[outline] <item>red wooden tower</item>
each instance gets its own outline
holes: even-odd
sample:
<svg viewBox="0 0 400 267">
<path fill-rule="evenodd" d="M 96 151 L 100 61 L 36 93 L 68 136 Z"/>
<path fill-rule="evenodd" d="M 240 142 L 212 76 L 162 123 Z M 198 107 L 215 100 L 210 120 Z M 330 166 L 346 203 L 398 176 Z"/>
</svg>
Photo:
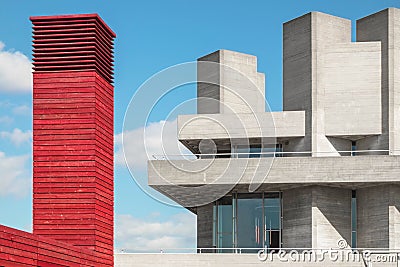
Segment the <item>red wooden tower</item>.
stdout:
<svg viewBox="0 0 400 267">
<path fill-rule="evenodd" d="M 113 42 L 115 35 L 96 13 L 86 15 L 50 16 L 30 17 L 33 24 L 34 48 L 33 111 L 33 234 L 68 243 L 75 246 L 95 251 L 102 264 L 112 267 L 113 259 L 113 86 Z"/>
<path fill-rule="evenodd" d="M 113 85 L 113 42 L 115 35 L 97 14 L 81 15 L 31 17 L 34 27 L 33 141 L 33 234 L 0 225 L 0 266 L 49 267 L 113 267 Z"/>
</svg>

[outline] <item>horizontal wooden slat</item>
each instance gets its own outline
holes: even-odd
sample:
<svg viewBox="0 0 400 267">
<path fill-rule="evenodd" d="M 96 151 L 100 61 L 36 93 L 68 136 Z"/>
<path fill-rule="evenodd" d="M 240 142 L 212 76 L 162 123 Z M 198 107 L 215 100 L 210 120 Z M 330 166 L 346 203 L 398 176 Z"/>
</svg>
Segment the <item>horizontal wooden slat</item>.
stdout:
<svg viewBox="0 0 400 267">
<path fill-rule="evenodd" d="M 59 72 L 65 70 L 76 70 L 80 71 L 93 70 L 97 72 L 110 83 L 113 81 L 113 50 L 115 34 L 97 17 L 92 17 L 88 18 L 82 17 L 78 19 L 58 19 L 50 18 L 47 20 L 38 20 L 37 17 L 31 18 L 34 25 L 33 37 L 34 55 L 33 61 L 35 72 Z M 81 50 L 87 53 L 78 55 L 73 53 Z M 61 53 L 69 51 L 69 54 Z"/>
<path fill-rule="evenodd" d="M 10 228 L 4 226 L 0 226 L 0 265 L 5 266 L 53 266 L 57 263 L 60 266 L 66 267 L 69 266 L 112 266 L 108 256 L 104 257 L 101 262 L 108 262 L 108 264 L 102 265 L 97 259 L 98 255 L 93 251 L 86 248 L 78 248 L 66 243 L 60 242 L 44 237 Z M 94 243 L 99 247 L 99 251 L 104 252 L 104 248 L 111 249 L 106 242 L 108 236 L 97 230 L 97 235 L 99 235 L 99 244 L 95 239 Z"/>
</svg>

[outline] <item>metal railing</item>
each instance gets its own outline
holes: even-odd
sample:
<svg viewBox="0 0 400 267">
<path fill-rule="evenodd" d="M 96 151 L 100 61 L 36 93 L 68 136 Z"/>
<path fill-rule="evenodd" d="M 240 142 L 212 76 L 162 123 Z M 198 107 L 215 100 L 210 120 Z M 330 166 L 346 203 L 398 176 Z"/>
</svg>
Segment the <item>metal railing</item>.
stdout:
<svg viewBox="0 0 400 267">
<path fill-rule="evenodd" d="M 397 151 L 391 150 L 353 150 L 349 151 L 323 151 L 319 152 L 311 151 L 295 151 L 287 152 L 289 151 L 281 152 L 238 152 L 224 153 L 202 154 L 171 154 L 159 155 L 155 154 L 151 156 L 155 160 L 164 160 L 181 159 L 192 160 L 203 159 L 226 158 L 259 158 L 266 157 L 264 158 L 273 157 L 292 157 L 320 155 L 325 156 L 333 156 L 337 157 L 344 156 L 350 156 L 373 155 L 389 155 Z"/>
<path fill-rule="evenodd" d="M 250 253 L 252 254 L 257 253 L 261 250 L 265 250 L 262 248 L 217 248 L 212 248 L 161 248 L 158 250 L 149 251 L 145 252 L 140 252 L 140 250 L 128 249 L 118 249 L 116 253 L 127 254 L 164 254 L 162 253 L 169 254 L 195 254 L 222 253 L 245 254 Z M 280 250 L 278 249 L 266 249 L 269 251 L 276 250 Z"/>
<path fill-rule="evenodd" d="M 212 247 L 214 248 L 161 248 L 158 250 L 156 250 L 145 252 L 139 250 L 131 249 L 119 249 L 114 253 L 127 254 L 197 254 L 220 253 L 247 254 L 249 252 L 254 253 L 258 253 L 259 251 L 263 251 L 267 253 L 276 253 L 282 251 L 296 251 L 300 252 L 305 251 L 313 251 L 317 252 L 331 249 L 352 251 L 354 252 L 359 251 L 357 252 L 367 251 L 373 254 L 400 254 L 400 249 L 376 248 L 349 248 L 351 247 L 343 248 L 253 248 L 218 248 Z"/>
<path fill-rule="evenodd" d="M 400 249 L 364 248 L 354 248 L 346 247 L 344 248 L 266 248 L 177 248 L 161 249 L 157 252 L 134 252 L 127 250 L 121 249 L 113 254 L 118 255 L 160 255 L 164 254 L 177 255 L 186 254 L 184 255 L 210 254 L 251 254 L 256 255 L 260 261 L 280 261 L 290 264 L 290 262 L 301 262 L 305 263 L 318 262 L 322 264 L 326 261 L 352 263 L 359 262 L 365 267 L 371 267 L 375 266 L 375 263 L 381 263 L 376 266 L 387 266 L 387 264 L 395 264 L 400 267 Z M 335 251 L 342 254 L 331 254 Z M 332 255 L 337 255 L 337 257 L 332 257 Z"/>
</svg>

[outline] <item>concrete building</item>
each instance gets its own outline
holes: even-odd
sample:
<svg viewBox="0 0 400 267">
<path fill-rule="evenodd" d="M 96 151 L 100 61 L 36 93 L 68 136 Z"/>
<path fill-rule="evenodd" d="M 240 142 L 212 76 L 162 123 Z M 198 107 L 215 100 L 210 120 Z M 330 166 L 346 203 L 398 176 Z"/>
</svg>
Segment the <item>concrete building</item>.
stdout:
<svg viewBox="0 0 400 267">
<path fill-rule="evenodd" d="M 264 75 L 257 72 L 257 57 L 232 51 L 220 50 L 198 59 L 198 114 L 178 117 L 178 139 L 197 156 L 197 160 L 153 160 L 148 163 L 149 185 L 197 214 L 197 247 L 213 254 L 212 258 L 227 257 L 216 253 L 233 253 L 241 249 L 246 252 L 256 252 L 262 248 L 276 249 L 303 248 L 319 249 L 338 248 L 369 248 L 400 249 L 400 56 L 400 9 L 390 8 L 357 21 L 356 43 L 352 41 L 351 20 L 316 12 L 312 12 L 285 23 L 283 27 L 283 112 L 265 112 Z M 188 266 L 214 266 L 199 263 L 202 256 L 195 255 L 181 260 Z M 246 259 L 235 256 L 236 266 L 246 266 Z M 215 266 L 230 264 L 228 259 Z"/>
</svg>

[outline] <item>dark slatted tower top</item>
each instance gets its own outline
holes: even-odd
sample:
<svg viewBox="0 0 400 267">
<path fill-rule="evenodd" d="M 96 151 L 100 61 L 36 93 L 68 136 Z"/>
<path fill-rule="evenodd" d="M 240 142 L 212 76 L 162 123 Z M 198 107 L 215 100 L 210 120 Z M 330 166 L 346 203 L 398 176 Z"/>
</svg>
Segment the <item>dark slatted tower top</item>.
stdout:
<svg viewBox="0 0 400 267">
<path fill-rule="evenodd" d="M 111 30 L 97 14 L 86 14 L 81 15 L 49 16 L 30 17 L 34 25 L 33 28 L 33 52 L 34 70 L 38 72 L 67 71 L 90 71 L 95 70 L 109 82 L 111 83 L 113 79 L 113 53 L 115 33 Z"/>
</svg>

